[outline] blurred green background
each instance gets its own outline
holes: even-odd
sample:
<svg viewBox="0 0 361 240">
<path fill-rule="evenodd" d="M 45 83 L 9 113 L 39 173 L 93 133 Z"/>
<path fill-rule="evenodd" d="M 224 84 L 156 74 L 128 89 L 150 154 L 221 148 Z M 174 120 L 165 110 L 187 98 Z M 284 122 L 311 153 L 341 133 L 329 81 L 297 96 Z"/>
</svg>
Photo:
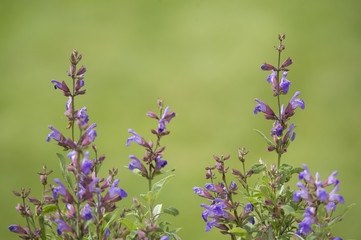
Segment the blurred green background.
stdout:
<svg viewBox="0 0 361 240">
<path fill-rule="evenodd" d="M 60 176 L 55 153 L 61 151 L 54 141 L 48 143 L 44 140 L 50 131 L 47 126 L 52 125 L 65 133 L 66 121 L 64 114 L 66 98 L 60 92 L 54 90 L 50 80 L 67 80 L 68 58 L 74 47 L 83 54 L 83 63 L 88 69 L 85 80 L 88 93 L 77 100 L 77 107 L 87 106 L 90 121 L 98 124 L 96 142 L 100 151 L 108 156 L 102 171 L 114 167 L 120 168 L 121 187 L 133 196 L 146 191 L 147 183 L 124 168 L 129 163 L 128 154 L 142 155 L 142 150 L 137 146 L 125 147 L 128 127 L 150 139 L 149 129 L 156 127 L 156 122 L 145 115 L 150 109 L 156 110 L 156 98 L 161 97 L 178 115 L 168 126 L 172 133 L 164 142 L 167 146 L 165 157 L 168 161 L 168 168 L 176 168 L 176 178 L 171 181 L 160 199 L 165 205 L 179 207 L 181 215 L 171 219 L 176 227 L 183 227 L 180 236 L 184 239 L 228 239 L 216 230 L 206 233 L 199 205 L 205 201 L 193 194 L 192 187 L 205 185 L 204 167 L 213 163 L 212 154 L 231 153 L 230 163 L 236 165 L 237 147 L 244 145 L 251 151 L 247 160 L 249 165 L 257 162 L 260 157 L 267 162 L 276 162 L 275 154 L 266 152 L 264 140 L 252 129 L 268 132 L 272 123 L 253 114 L 256 96 L 274 107 L 277 101 L 272 96 L 271 87 L 266 81 L 267 73 L 260 70 L 263 61 L 276 64 L 277 54 L 272 47 L 277 44 L 277 33 L 286 33 L 284 60 L 289 56 L 295 61 L 287 78 L 292 82 L 289 94 L 281 98 L 285 104 L 297 89 L 306 103 L 305 111 L 299 110 L 293 120 L 297 125 L 297 136 L 283 160 L 298 166 L 305 162 L 314 174 L 317 170 L 324 180 L 334 169 L 339 171 L 341 193 L 345 198 L 346 204 L 357 203 L 345 220 L 335 228 L 336 235 L 348 239 L 360 239 L 361 161 L 360 156 L 361 78 L 360 74 L 361 36 L 361 1 L 338 1 L 290 0 L 286 1 L 197 0 L 49 1 L 0 1 L 0 63 L 1 83 L 0 106 L 1 198 L 0 239 L 17 239 L 7 230 L 8 225 L 24 222 L 15 210 L 17 199 L 10 191 L 30 186 L 35 196 L 39 196 L 41 187 L 36 172 L 40 170 L 43 163 L 56 170 L 54 176 Z M 131 197 L 121 203 L 129 206 Z"/>
</svg>

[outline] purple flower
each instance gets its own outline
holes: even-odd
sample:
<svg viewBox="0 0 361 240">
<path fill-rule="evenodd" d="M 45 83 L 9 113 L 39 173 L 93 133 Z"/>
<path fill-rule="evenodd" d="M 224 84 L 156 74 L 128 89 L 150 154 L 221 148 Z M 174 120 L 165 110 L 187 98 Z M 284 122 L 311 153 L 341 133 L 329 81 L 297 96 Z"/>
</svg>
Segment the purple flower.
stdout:
<svg viewBox="0 0 361 240">
<path fill-rule="evenodd" d="M 168 240 L 169 238 L 169 236 L 164 236 L 159 239 L 161 240 Z"/>
<path fill-rule="evenodd" d="M 165 130 L 166 129 L 166 125 L 171 121 L 171 119 L 175 117 L 176 115 L 173 111 L 169 112 L 169 106 L 165 109 L 164 113 L 159 121 L 158 127 L 158 131 L 161 132 Z"/>
<path fill-rule="evenodd" d="M 284 94 L 288 93 L 289 87 L 290 84 L 291 86 L 291 82 L 290 81 L 286 79 L 286 77 L 288 73 L 286 72 L 284 72 L 279 85 L 282 90 Z"/>
<path fill-rule="evenodd" d="M 281 68 L 287 67 L 288 66 L 292 64 L 293 62 L 291 58 L 290 57 L 282 63 Z"/>
<path fill-rule="evenodd" d="M 96 188 L 95 189 L 95 184 L 99 182 L 99 178 L 97 177 L 95 178 L 94 178 L 90 184 L 89 183 L 88 188 L 90 193 L 95 192 L 96 192 L 100 193 L 100 189 Z"/>
<path fill-rule="evenodd" d="M 325 204 L 325 208 L 327 212 L 327 214 L 328 214 L 330 210 L 335 210 L 336 208 L 336 204 L 333 202 L 329 202 L 326 206 Z"/>
<path fill-rule="evenodd" d="M 293 132 L 294 126 L 293 122 L 289 127 L 288 131 L 286 132 L 285 136 L 282 141 L 283 145 L 286 145 L 289 138 L 291 135 L 291 139 L 289 140 L 294 141 L 296 134 L 297 133 Z"/>
<path fill-rule="evenodd" d="M 205 230 L 206 232 L 210 231 L 215 224 L 217 224 L 217 220 L 216 219 L 212 219 L 214 220 L 209 220 L 211 221 L 207 222 Z"/>
<path fill-rule="evenodd" d="M 58 178 L 54 179 L 54 182 L 60 185 L 59 187 L 55 187 L 53 190 L 53 198 L 57 198 L 58 194 L 58 193 L 63 196 L 65 197 L 67 193 L 67 190 L 63 183 L 58 179 L 56 179 Z"/>
<path fill-rule="evenodd" d="M 334 240 L 344 240 L 340 237 L 333 237 L 335 238 L 331 238 Z"/>
<path fill-rule="evenodd" d="M 90 171 L 92 167 L 92 165 L 93 165 L 91 160 L 88 159 L 89 155 L 89 151 L 88 150 L 85 154 L 84 159 L 82 161 L 81 166 L 81 170 L 87 175 Z"/>
<path fill-rule="evenodd" d="M 291 105 L 293 110 L 297 108 L 297 107 L 301 107 L 299 108 L 303 109 L 305 108 L 305 104 L 303 100 L 301 99 L 297 99 L 297 97 L 301 94 L 300 92 L 296 92 L 294 96 L 292 98 L 290 102 Z"/>
<path fill-rule="evenodd" d="M 72 151 L 67 154 L 67 158 L 68 156 L 71 160 L 74 167 L 77 168 L 78 164 L 77 160 L 78 158 L 78 154 L 76 150 L 74 150 Z"/>
<path fill-rule="evenodd" d="M 270 83 L 274 82 L 274 80 L 275 80 L 277 84 L 277 75 L 273 69 L 272 72 L 267 78 L 267 82 Z"/>
<path fill-rule="evenodd" d="M 256 105 L 254 112 L 254 114 L 258 114 L 258 112 L 262 112 L 265 113 L 265 118 L 268 119 L 275 119 L 276 117 L 272 109 L 266 104 L 260 100 L 258 99 L 256 99 L 254 100 L 260 104 Z"/>
<path fill-rule="evenodd" d="M 273 70 L 277 69 L 275 67 L 269 64 L 265 63 L 261 66 L 261 69 L 264 71 Z"/>
<path fill-rule="evenodd" d="M 193 190 L 194 193 L 201 197 L 210 198 L 212 198 L 212 196 L 209 192 L 202 188 L 198 187 L 194 187 Z"/>
<path fill-rule="evenodd" d="M 63 91 L 64 95 L 66 96 L 70 96 L 70 91 L 68 87 L 64 81 L 61 83 L 55 80 L 53 80 L 50 82 L 54 84 L 54 88 L 57 89 L 61 89 L 59 90 Z"/>
<path fill-rule="evenodd" d="M 316 179 L 315 183 L 317 187 L 316 192 L 317 197 L 323 202 L 327 200 L 328 199 L 328 195 L 326 190 L 325 190 L 321 187 L 322 183 L 322 181 L 319 181 L 319 173 L 317 172 L 315 176 L 316 178 Z"/>
<path fill-rule="evenodd" d="M 118 184 L 120 180 L 118 179 L 116 179 L 111 186 L 108 191 L 109 197 L 112 198 L 117 195 L 119 195 L 119 200 L 121 200 L 123 198 L 127 197 L 127 193 L 122 189 L 116 187 Z"/>
<path fill-rule="evenodd" d="M 129 137 L 127 140 L 126 146 L 130 146 L 130 144 L 132 141 L 140 145 L 145 147 L 149 147 L 148 143 L 143 139 L 145 138 L 143 138 L 131 129 L 128 129 L 128 132 L 133 134 L 133 136 Z"/>
<path fill-rule="evenodd" d="M 84 112 L 88 110 L 86 109 L 88 108 L 84 107 L 82 108 L 78 111 L 76 116 L 79 120 L 81 125 L 84 125 L 88 123 L 89 119 L 89 118 L 86 112 Z"/>
<path fill-rule="evenodd" d="M 102 240 L 107 240 L 109 237 L 111 233 L 109 229 L 110 228 L 107 228 L 104 233 L 103 238 Z"/>
<path fill-rule="evenodd" d="M 8 228 L 10 231 L 15 233 L 22 234 L 27 234 L 27 232 L 19 225 L 10 225 Z"/>
<path fill-rule="evenodd" d="M 75 90 L 78 91 L 84 86 L 84 81 L 80 79 L 78 79 L 76 83 Z M 82 75 L 81 77 L 83 77 Z"/>
<path fill-rule="evenodd" d="M 244 208 L 245 213 L 247 214 L 253 211 L 254 210 L 254 206 L 250 203 L 247 203 Z"/>
<path fill-rule="evenodd" d="M 301 223 L 298 224 L 300 229 L 299 233 L 304 235 L 308 235 L 309 233 L 309 232 L 313 231 L 312 227 L 311 227 L 314 222 L 313 218 L 312 217 L 309 213 L 304 213 L 303 216 L 304 218 Z"/>
<path fill-rule="evenodd" d="M 271 130 L 271 136 L 277 135 L 278 136 L 282 136 L 283 132 L 283 130 L 282 126 L 279 122 L 278 120 L 277 123 L 276 121 L 273 125 L 273 128 Z"/>
<path fill-rule="evenodd" d="M 238 188 L 237 184 L 233 181 L 232 181 L 229 188 L 231 191 L 234 191 L 238 189 Z"/>
<path fill-rule="evenodd" d="M 314 182 L 311 174 L 308 169 L 307 165 L 305 164 L 303 164 L 303 166 L 305 170 L 302 172 L 300 172 L 299 176 L 299 180 L 305 179 L 306 181 L 307 182 L 312 183 Z"/>
<path fill-rule="evenodd" d="M 255 221 L 254 217 L 250 217 L 246 219 L 245 223 L 249 222 L 250 223 L 253 225 L 255 224 Z"/>
<path fill-rule="evenodd" d="M 62 233 L 62 231 L 70 231 L 70 230 L 66 223 L 63 221 L 59 219 L 56 219 L 55 222 L 58 223 L 57 230 L 58 235 L 61 235 Z"/>
<path fill-rule="evenodd" d="M 93 124 L 88 128 L 83 136 L 82 145 L 85 146 L 86 146 L 93 142 L 97 136 L 97 133 L 95 129 L 92 129 L 98 126 L 95 123 Z"/>
<path fill-rule="evenodd" d="M 93 218 L 92 214 L 92 210 L 89 204 L 87 203 L 83 208 L 81 212 L 81 217 L 83 217 L 86 221 L 91 219 Z"/>
<path fill-rule="evenodd" d="M 135 155 L 130 155 L 129 158 L 132 159 L 133 159 L 133 161 L 129 163 L 129 167 L 128 167 L 132 172 L 135 169 L 142 169 L 142 165 L 139 159 L 134 156 Z"/>
<path fill-rule="evenodd" d="M 61 140 L 62 136 L 62 135 L 58 130 L 51 126 L 49 126 L 49 127 L 52 131 L 48 136 L 46 140 L 47 142 L 51 142 L 50 141 L 52 137 L 53 139 L 59 142 Z"/>
<path fill-rule="evenodd" d="M 339 187 L 338 186 L 336 187 L 330 192 L 329 197 L 329 201 L 336 201 L 341 204 L 344 204 L 344 198 L 340 195 L 334 193 L 338 191 L 339 191 Z"/>
<path fill-rule="evenodd" d="M 334 184 L 334 186 L 337 186 L 339 184 L 339 180 L 335 178 L 335 175 L 339 174 L 338 173 L 338 171 L 334 171 L 322 184 L 323 188 L 324 187 Z"/>
<path fill-rule="evenodd" d="M 162 168 L 166 166 L 167 165 L 167 161 L 165 160 L 161 160 L 162 156 L 163 155 L 159 155 L 158 157 L 157 155 L 156 162 L 156 171 L 157 171 Z"/>
<path fill-rule="evenodd" d="M 297 186 L 302 189 L 300 191 L 296 191 L 293 196 L 293 201 L 298 202 L 300 199 L 300 197 L 306 200 L 310 199 L 309 198 L 309 194 L 307 189 L 300 181 L 299 183 L 298 181 Z"/>
</svg>

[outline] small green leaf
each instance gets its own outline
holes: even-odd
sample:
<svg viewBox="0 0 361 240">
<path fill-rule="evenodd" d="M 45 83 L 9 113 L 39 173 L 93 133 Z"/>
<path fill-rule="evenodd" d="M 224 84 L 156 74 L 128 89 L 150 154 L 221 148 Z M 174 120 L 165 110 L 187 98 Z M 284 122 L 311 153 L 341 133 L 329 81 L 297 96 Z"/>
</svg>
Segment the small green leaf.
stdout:
<svg viewBox="0 0 361 240">
<path fill-rule="evenodd" d="M 171 215 L 175 216 L 179 215 L 179 210 L 173 207 L 171 207 L 164 209 L 163 212 Z"/>
<path fill-rule="evenodd" d="M 293 209 L 294 208 L 288 205 L 284 205 L 283 207 L 282 205 L 282 208 L 285 212 L 286 215 L 292 214 L 291 215 L 297 214 L 295 213 L 297 212 Z"/>
<path fill-rule="evenodd" d="M 235 228 L 228 230 L 228 232 L 237 236 L 246 237 L 248 237 L 248 233 L 245 229 L 237 227 L 238 228 Z"/>
<path fill-rule="evenodd" d="M 129 231 L 133 231 L 136 230 L 136 226 L 130 221 L 124 218 L 120 218 L 119 221 L 120 222 L 124 224 L 127 228 Z"/>
<path fill-rule="evenodd" d="M 271 190 L 266 186 L 264 185 L 262 185 L 258 188 L 260 188 L 260 190 L 264 196 L 266 199 L 267 197 L 267 199 L 272 201 L 273 199 Z"/>
<path fill-rule="evenodd" d="M 262 164 L 258 163 L 259 164 L 255 164 L 251 166 L 251 170 L 252 170 L 254 174 L 257 174 L 265 170 L 266 168 L 266 166 Z"/>
<path fill-rule="evenodd" d="M 160 213 L 161 213 L 162 208 L 162 204 L 159 204 L 155 206 L 153 210 L 153 217 L 154 215 L 156 220 L 158 218 Z"/>
<path fill-rule="evenodd" d="M 155 200 L 158 196 L 160 192 L 164 187 L 170 180 L 170 179 L 174 177 L 176 175 L 170 175 L 166 177 L 157 182 L 152 186 L 152 190 L 151 190 L 154 194 L 154 198 Z"/>
<path fill-rule="evenodd" d="M 140 196 L 150 204 L 155 200 L 154 193 L 151 191 L 150 191 L 146 194 L 140 194 Z"/>
<path fill-rule="evenodd" d="M 70 176 L 69 173 L 66 168 L 66 161 L 63 155 L 59 153 L 56 153 L 56 154 L 60 161 L 60 165 L 63 177 L 68 184 L 70 188 L 73 188 L 74 185 L 73 184 Z"/>
<path fill-rule="evenodd" d="M 120 218 L 120 214 L 122 210 L 122 209 L 119 208 L 117 209 L 113 212 L 111 213 L 111 217 L 104 227 L 103 229 L 106 230 L 104 229 L 109 228 L 110 225 L 113 224 L 114 221 Z"/>
<path fill-rule="evenodd" d="M 256 131 L 262 136 L 269 146 L 275 147 L 274 143 L 265 136 L 265 134 L 264 134 L 260 131 L 256 129 L 253 129 Z"/>
<path fill-rule="evenodd" d="M 42 215 L 45 215 L 52 212 L 55 212 L 57 209 L 56 205 L 47 205 L 43 207 Z"/>
</svg>

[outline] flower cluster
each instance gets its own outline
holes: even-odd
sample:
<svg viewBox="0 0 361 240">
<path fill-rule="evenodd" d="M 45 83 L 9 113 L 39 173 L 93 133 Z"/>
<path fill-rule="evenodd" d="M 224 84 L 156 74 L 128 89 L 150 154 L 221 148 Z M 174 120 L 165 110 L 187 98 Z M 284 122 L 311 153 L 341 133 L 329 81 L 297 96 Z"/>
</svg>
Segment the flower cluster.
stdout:
<svg viewBox="0 0 361 240">
<path fill-rule="evenodd" d="M 87 69 L 82 65 L 77 71 L 77 66 L 83 57 L 75 49 L 70 56 L 70 70 L 66 73 L 71 79 L 71 89 L 65 81 L 52 80 L 55 89 L 59 89 L 67 99 L 65 115 L 68 121 L 67 129 L 71 129 L 71 136 L 67 137 L 53 126 L 48 126 L 51 130 L 45 141 L 50 142 L 53 138 L 63 150 L 68 151 L 67 160 L 62 154 L 57 154 L 61 164 L 64 181 L 54 178 L 55 185 L 48 184 L 47 179 L 52 170 L 47 171 L 46 166 L 43 167 L 44 171 L 39 173 L 41 182 L 45 188 L 41 200 L 29 196 L 30 191 L 21 193 L 15 192 L 13 193 L 23 199 L 23 204 L 19 204 L 17 208 L 22 215 L 27 218 L 27 227 L 23 228 L 19 225 L 13 225 L 9 227 L 10 231 L 20 234 L 20 237 L 27 239 L 45 239 L 47 226 L 56 226 L 56 233 L 65 239 L 81 239 L 86 236 L 93 237 L 97 235 L 97 239 L 107 239 L 112 235 L 116 237 L 116 227 L 113 228 L 113 235 L 108 227 L 104 229 L 103 218 L 106 214 L 113 212 L 117 208 L 116 203 L 126 197 L 127 193 L 123 189 L 118 188 L 119 180 L 115 178 L 118 171 L 114 169 L 109 172 L 109 176 L 105 179 L 98 176 L 99 167 L 105 159 L 105 155 L 98 156 L 98 150 L 94 142 L 97 135 L 95 122 L 89 126 L 89 118 L 86 107 L 76 109 L 74 101 L 77 96 L 86 94 L 86 90 L 82 90 L 85 84 L 84 80 Z M 38 210 L 33 214 L 25 201 L 26 197 Z M 41 219 L 39 228 L 35 229 L 34 215 Z M 88 149 L 90 145 L 95 157 L 91 157 Z M 74 138 L 77 130 L 79 134 L 79 139 Z M 51 215 L 45 216 L 48 212 Z"/>
<path fill-rule="evenodd" d="M 226 234 L 230 234 L 234 225 L 238 228 L 243 228 L 248 223 L 255 224 L 255 220 L 251 212 L 255 209 L 251 202 L 245 205 L 239 201 L 235 201 L 234 197 L 237 193 L 238 188 L 236 182 L 232 181 L 227 185 L 227 175 L 229 167 L 225 167 L 225 161 L 229 159 L 231 155 L 223 156 L 212 156 L 216 161 L 216 165 L 212 167 L 207 167 L 206 179 L 210 179 L 212 183 L 206 183 L 204 188 L 198 187 L 193 187 L 193 192 L 199 196 L 207 199 L 210 201 L 210 205 L 203 204 L 199 205 L 205 209 L 202 214 L 203 221 L 207 222 L 205 231 L 210 231 L 214 227 L 221 229 L 221 233 Z M 243 187 L 247 177 L 252 175 L 251 171 L 244 176 L 237 170 L 233 169 L 231 174 L 237 175 Z M 222 177 L 222 181 L 217 183 L 213 183 L 213 179 L 216 179 L 214 171 L 217 171 Z M 244 206 L 241 213 L 238 212 L 240 207 Z M 245 149 L 242 152 L 246 154 Z M 211 220 L 207 221 L 209 217 Z M 243 163 L 244 161 L 244 155 L 243 158 Z"/>
<path fill-rule="evenodd" d="M 340 195 L 336 194 L 337 191 L 339 191 L 339 180 L 334 176 L 339 173 L 335 170 L 326 180 L 322 181 L 319 179 L 319 175 L 318 171 L 315 175 L 315 179 L 310 173 L 306 164 L 303 163 L 304 171 L 299 174 L 299 180 L 303 180 L 304 183 L 298 181 L 297 186 L 301 189 L 295 192 L 293 196 L 293 201 L 298 202 L 302 199 L 306 201 L 308 206 L 305 210 L 305 212 L 303 215 L 304 219 L 298 224 L 299 228 L 297 234 L 301 236 L 306 236 L 315 231 L 312 226 L 328 224 L 332 219 L 332 212 L 334 212 L 336 208 L 337 204 L 344 204 L 344 198 Z M 333 185 L 334 189 L 328 193 L 325 188 Z M 320 214 L 320 212 L 324 212 L 325 215 Z"/>
<path fill-rule="evenodd" d="M 169 110 L 169 107 L 164 108 L 162 99 L 157 101 L 160 113 L 159 116 L 150 110 L 147 114 L 149 117 L 157 120 L 157 130 L 151 128 L 151 133 L 156 136 L 156 140 L 153 142 L 152 140 L 147 141 L 132 129 L 127 130 L 133 135 L 127 139 L 126 146 L 130 146 L 132 142 L 136 143 L 145 149 L 145 153 L 141 160 L 133 155 L 128 156 L 132 160 L 129 164 L 128 168 L 133 172 L 147 179 L 148 181 L 148 194 L 140 196 L 147 200 L 148 205 L 142 205 L 135 197 L 133 200 L 134 206 L 131 210 L 131 215 L 136 216 L 138 220 L 134 234 L 137 238 L 135 239 L 152 239 L 159 240 L 175 239 L 179 238 L 175 233 L 179 230 L 169 231 L 164 228 L 165 222 L 159 219 L 159 215 L 163 213 L 167 213 L 175 216 L 179 213 L 177 209 L 173 208 L 162 210 L 162 203 L 154 207 L 155 201 L 160 190 L 168 180 L 175 175 L 169 175 L 153 185 L 152 182 L 156 176 L 169 172 L 164 169 L 168 162 L 162 158 L 166 147 L 161 145 L 161 138 L 170 134 L 170 131 L 165 131 L 167 125 L 176 115 L 174 112 Z"/>
<path fill-rule="evenodd" d="M 272 71 L 266 81 L 271 84 L 273 96 L 277 98 L 278 108 L 276 112 L 270 106 L 259 99 L 255 99 L 257 103 L 253 114 L 264 113 L 264 118 L 273 121 L 273 126 L 270 132 L 273 142 L 264 134 L 257 130 L 267 143 L 267 151 L 277 153 L 278 159 L 278 165 L 272 163 L 269 170 L 267 162 L 261 159 L 246 171 L 245 156 L 248 152 L 244 147 L 239 149 L 239 159 L 241 163 L 241 169 L 232 169 L 231 173 L 235 176 L 238 182 L 227 180 L 227 173 L 230 168 L 225 166 L 225 162 L 230 156 L 214 156 L 217 165 L 207 168 L 206 178 L 212 183 L 206 183 L 204 188 L 194 187 L 193 192 L 199 196 L 208 200 L 210 204 L 200 204 L 205 209 L 202 214 L 203 221 L 207 222 L 205 230 L 209 231 L 214 227 L 218 228 L 222 234 L 228 234 L 232 240 L 241 239 L 293 239 L 305 237 L 308 239 L 343 240 L 338 237 L 333 237 L 330 230 L 333 224 L 342 220 L 342 215 L 332 217 L 338 203 L 344 204 L 343 196 L 337 194 L 339 181 L 335 177 L 337 170 L 324 181 L 319 180 L 319 173 L 313 178 L 305 164 L 304 169 L 280 162 L 282 155 L 287 152 L 288 146 L 295 138 L 295 124 L 290 121 L 297 108 L 304 109 L 306 104 L 299 97 L 301 93 L 296 91 L 287 104 L 281 104 L 281 96 L 290 93 L 292 83 L 288 79 L 289 66 L 294 62 L 289 56 L 281 65 L 281 54 L 285 48 L 283 44 L 286 35 L 279 35 L 279 46 L 275 47 L 278 53 L 278 62 L 277 66 L 265 63 L 260 67 L 264 71 Z M 285 184 L 290 181 L 293 175 L 299 173 L 299 179 L 305 181 L 296 185 L 302 190 L 294 191 Z M 253 186 L 249 185 L 250 178 L 261 173 L 262 175 Z M 325 188 L 332 185 L 336 187 L 330 192 L 326 192 Z M 215 182 L 217 170 L 221 177 L 221 181 Z M 240 193 L 242 197 L 240 201 L 235 200 L 235 195 Z"/>
<path fill-rule="evenodd" d="M 288 126 L 287 122 L 295 113 L 297 107 L 303 109 L 305 108 L 305 104 L 303 100 L 298 98 L 301 93 L 297 91 L 286 106 L 280 104 L 280 95 L 285 95 L 288 93 L 291 82 L 286 79 L 289 69 L 285 68 L 289 66 L 293 63 L 292 58 L 287 58 L 282 64 L 278 63 L 278 67 L 265 63 L 260 67 L 264 71 L 273 71 L 267 78 L 267 82 L 271 83 L 272 85 L 273 96 L 278 97 L 278 110 L 276 114 L 269 105 L 256 98 L 255 101 L 259 104 L 255 106 L 254 114 L 257 114 L 263 111 L 265 119 L 274 120 L 273 127 L 270 132 L 270 134 L 273 138 L 273 144 L 271 141 L 267 141 L 268 144 L 267 151 L 276 151 L 280 158 L 282 154 L 286 152 L 289 145 L 295 138 L 294 125 L 293 123 Z M 280 43 L 277 49 L 279 53 L 279 60 L 281 55 L 281 54 L 285 47 L 282 43 L 286 36 L 279 36 Z M 280 78 L 279 80 L 281 71 L 283 72 L 281 80 Z M 279 161 L 278 165 L 280 165 Z"/>
</svg>

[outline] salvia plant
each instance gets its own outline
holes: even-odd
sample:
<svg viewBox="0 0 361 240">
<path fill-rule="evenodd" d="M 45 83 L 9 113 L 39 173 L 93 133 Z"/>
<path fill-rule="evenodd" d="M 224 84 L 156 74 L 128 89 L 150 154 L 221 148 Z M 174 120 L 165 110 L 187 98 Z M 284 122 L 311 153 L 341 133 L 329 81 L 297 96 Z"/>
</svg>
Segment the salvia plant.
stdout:
<svg viewBox="0 0 361 240">
<path fill-rule="evenodd" d="M 59 160 L 62 179 L 57 178 L 50 180 L 50 176 L 54 171 L 47 168 L 45 163 L 39 173 L 43 191 L 40 197 L 32 197 L 30 188 L 12 192 L 20 199 L 16 209 L 25 220 L 23 224 L 12 225 L 7 228 L 23 239 L 76 239 L 103 240 L 110 239 L 133 240 L 179 240 L 178 232 L 181 228 L 173 228 L 172 224 L 164 219 L 165 214 L 176 216 L 180 213 L 175 207 L 169 206 L 165 207 L 159 201 L 159 195 L 166 185 L 174 176 L 174 169 L 166 170 L 168 162 L 164 158 L 166 146 L 160 141 L 171 132 L 166 128 L 176 114 L 158 98 L 158 114 L 150 110 L 146 115 L 155 120 L 156 127 L 150 130 L 154 138 L 148 141 L 133 130 L 129 129 L 130 136 L 126 142 L 126 146 L 135 145 L 144 149 L 143 157 L 129 155 L 131 160 L 127 168 L 141 178 L 148 190 L 138 197 L 132 197 L 132 206 L 121 205 L 120 201 L 124 198 L 129 197 L 127 192 L 118 186 L 121 181 L 117 178 L 118 168 L 111 169 L 106 176 L 100 176 L 99 170 L 107 156 L 100 154 L 94 142 L 97 136 L 96 124 L 90 122 L 86 107 L 76 108 L 77 97 L 86 94 L 84 77 L 87 70 L 84 66 L 78 67 L 83 55 L 74 50 L 70 56 L 69 82 L 51 80 L 55 89 L 60 91 L 67 98 L 65 115 L 67 120 L 67 135 L 61 132 L 53 126 L 49 126 L 50 132 L 45 141 L 55 141 L 64 152 L 56 154 Z M 291 120 L 297 110 L 306 108 L 304 101 L 299 98 L 300 92 L 296 91 L 285 106 L 280 99 L 286 97 L 292 85 L 287 78 L 292 59 L 288 58 L 281 63 L 281 55 L 285 48 L 283 44 L 285 34 L 279 36 L 279 44 L 276 48 L 278 55 L 276 66 L 266 63 L 261 66 L 262 70 L 271 72 L 267 78 L 275 98 L 276 110 L 257 98 L 254 114 L 262 113 L 272 124 L 269 137 L 260 131 L 256 130 L 267 143 L 266 151 L 276 153 L 277 164 L 260 161 L 250 166 L 245 156 L 250 152 L 244 147 L 238 149 L 239 168 L 229 168 L 228 163 L 231 155 L 213 156 L 215 163 L 205 168 L 207 182 L 204 187 L 194 187 L 192 192 L 208 200 L 201 205 L 203 211 L 201 215 L 205 223 L 205 231 L 218 228 L 220 233 L 231 240 L 254 239 L 318 239 L 339 240 L 343 238 L 333 236 L 331 229 L 336 223 L 340 222 L 351 205 L 342 212 L 336 213 L 337 206 L 344 203 L 344 199 L 339 193 L 339 181 L 336 177 L 338 172 L 334 171 L 330 176 L 322 181 L 318 172 L 312 175 L 307 166 L 295 167 L 286 163 L 283 156 L 295 139 L 295 125 Z M 299 181 L 295 186 L 290 186 L 290 180 L 297 173 Z"/>
<path fill-rule="evenodd" d="M 103 240 L 110 239 L 163 240 L 180 239 L 176 233 L 179 229 L 172 229 L 169 222 L 162 220 L 163 214 L 178 215 L 179 211 L 175 207 L 163 208 L 161 203 L 156 205 L 157 198 L 165 185 L 174 175 L 170 175 L 154 183 L 155 178 L 168 172 L 164 168 L 168 163 L 163 158 L 165 147 L 161 145 L 161 138 L 170 134 L 166 129 L 167 125 L 176 114 L 163 106 L 163 101 L 157 100 L 160 112 L 159 117 L 151 111 L 146 115 L 157 120 L 157 130 L 151 130 L 156 137 L 156 141 L 147 141 L 132 130 L 127 130 L 134 135 L 127 139 L 127 147 L 132 141 L 145 148 L 145 156 L 140 160 L 133 155 L 129 156 L 133 161 L 129 163 L 129 169 L 147 180 L 149 188 L 148 192 L 141 195 L 144 203 L 134 197 L 132 207 L 119 206 L 119 201 L 129 196 L 123 189 L 118 187 L 120 180 L 116 178 L 119 170 L 114 168 L 108 171 L 108 175 L 103 177 L 99 175 L 99 170 L 106 157 L 100 154 L 94 142 L 97 135 L 96 129 L 97 125 L 90 122 L 86 107 L 76 108 L 76 98 L 86 93 L 84 80 L 87 69 L 83 66 L 77 68 L 83 56 L 75 49 L 70 56 L 70 69 L 67 73 L 70 79 L 69 83 L 52 80 L 55 89 L 60 90 L 67 99 L 65 115 L 67 119 L 68 137 L 52 126 L 48 126 L 51 131 L 46 139 L 47 143 L 53 139 L 65 153 L 63 154 L 57 153 L 60 163 L 60 168 L 63 178 L 49 181 L 49 175 L 54 172 L 43 165 L 42 171 L 38 172 L 43 189 L 43 194 L 37 198 L 30 195 L 31 189 L 22 188 L 21 191 L 12 191 L 21 200 L 15 208 L 25 220 L 25 224 L 12 225 L 7 228 L 23 239 L 92 239 Z"/>
<path fill-rule="evenodd" d="M 341 237 L 335 237 L 330 230 L 335 224 L 341 221 L 348 207 L 340 214 L 334 213 L 338 204 L 344 204 L 344 198 L 336 193 L 339 189 L 339 180 L 335 177 L 338 172 L 334 172 L 324 180 L 320 179 L 319 172 L 312 176 L 306 164 L 301 168 L 286 163 L 282 157 L 286 154 L 290 145 L 295 139 L 295 131 L 296 125 L 291 121 L 297 110 L 305 108 L 305 102 L 299 98 L 301 93 L 296 91 L 286 105 L 282 103 L 281 98 L 287 97 L 290 90 L 291 82 L 287 79 L 290 65 L 294 62 L 289 57 L 281 63 L 281 55 L 285 48 L 283 44 L 285 34 L 279 36 L 279 44 L 275 48 L 278 53 L 277 64 L 273 65 L 265 63 L 261 66 L 262 70 L 271 72 L 267 79 L 268 84 L 270 84 L 275 100 L 276 109 L 272 109 L 269 105 L 256 98 L 257 105 L 254 110 L 254 114 L 263 113 L 266 120 L 271 120 L 272 126 L 270 133 L 271 138 L 260 131 L 256 130 L 264 139 L 267 144 L 267 151 L 276 153 L 277 159 L 277 164 L 270 164 L 260 159 L 258 163 L 249 166 L 245 156 L 249 153 L 243 146 L 238 152 L 239 168 L 230 169 L 227 165 L 231 155 L 213 156 L 215 163 L 205 168 L 206 172 L 205 177 L 208 181 L 204 187 L 194 187 L 193 192 L 199 196 L 206 199 L 206 203 L 199 205 L 203 208 L 202 217 L 205 223 L 205 232 L 217 228 L 221 234 L 228 235 L 232 240 L 251 239 L 326 239 L 341 240 Z M 296 173 L 299 180 L 296 190 L 288 183 Z"/>
</svg>

